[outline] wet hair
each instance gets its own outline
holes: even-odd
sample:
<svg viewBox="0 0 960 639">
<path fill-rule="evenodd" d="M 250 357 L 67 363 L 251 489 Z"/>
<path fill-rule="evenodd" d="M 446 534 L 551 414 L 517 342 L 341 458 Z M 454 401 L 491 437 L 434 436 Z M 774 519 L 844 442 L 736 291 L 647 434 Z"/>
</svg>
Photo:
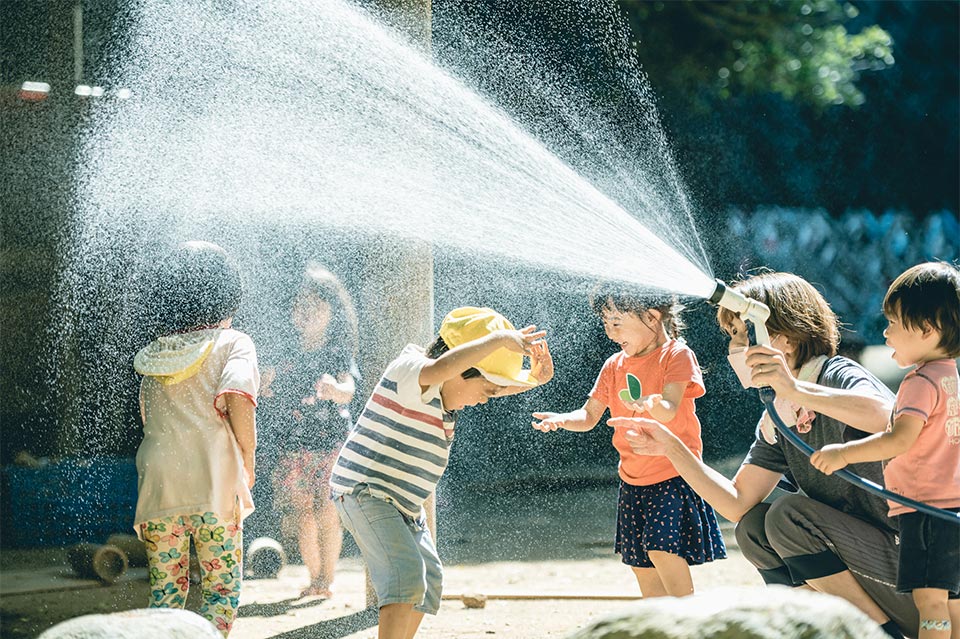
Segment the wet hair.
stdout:
<svg viewBox="0 0 960 639">
<path fill-rule="evenodd" d="M 315 296 L 330 306 L 330 323 L 327 328 L 327 343 L 346 346 L 353 356 L 357 355 L 359 336 L 357 314 L 351 296 L 339 279 L 330 271 L 318 263 L 310 261 L 305 268 L 301 284 L 291 302 L 291 310 L 299 297 L 306 294 Z"/>
<path fill-rule="evenodd" d="M 171 255 L 161 260 L 153 275 L 152 294 L 147 301 L 160 334 L 176 333 L 215 325 L 234 316 L 240 305 L 242 294 L 242 283 L 238 269 L 224 249 L 214 243 L 203 241 L 188 241 L 178 245 Z"/>
<path fill-rule="evenodd" d="M 430 345 L 426 348 L 426 356 L 431 359 L 437 359 L 444 353 L 448 352 L 450 348 L 442 337 L 438 335 Z M 482 377 L 481 372 L 476 367 L 471 367 L 461 373 L 462 379 L 469 379 Z"/>
<path fill-rule="evenodd" d="M 766 323 L 769 333 L 783 335 L 796 344 L 796 363 L 799 367 L 814 357 L 822 355 L 830 357 L 836 356 L 840 340 L 840 322 L 828 303 L 814 286 L 802 278 L 791 273 L 777 272 L 768 272 L 755 275 L 732 284 L 731 288 L 744 295 L 765 304 L 770 310 L 770 316 Z M 719 306 L 717 313 L 717 319 L 721 326 L 730 324 L 736 315 L 728 309 Z"/>
<path fill-rule="evenodd" d="M 946 262 L 928 262 L 912 267 L 897 277 L 888 290 L 883 301 L 883 311 L 885 315 L 899 319 L 906 328 L 914 330 L 935 329 L 942 335 L 938 345 L 950 358 L 956 358 L 960 353 L 960 270 Z"/>
<path fill-rule="evenodd" d="M 632 313 L 641 319 L 648 310 L 655 310 L 659 312 L 662 323 L 668 336 L 678 340 L 685 325 L 679 316 L 685 307 L 678 300 L 676 296 L 670 295 L 643 294 L 625 289 L 610 283 L 603 283 L 594 288 L 590 295 L 590 305 L 596 315 L 602 319 L 604 311 L 615 310 L 624 313 Z"/>
</svg>

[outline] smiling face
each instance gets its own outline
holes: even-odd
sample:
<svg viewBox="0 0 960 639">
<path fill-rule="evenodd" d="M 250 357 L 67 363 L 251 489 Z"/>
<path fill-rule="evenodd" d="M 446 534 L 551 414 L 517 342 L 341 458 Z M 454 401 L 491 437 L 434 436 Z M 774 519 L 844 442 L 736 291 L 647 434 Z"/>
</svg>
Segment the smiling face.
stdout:
<svg viewBox="0 0 960 639">
<path fill-rule="evenodd" d="M 940 340 L 940 333 L 928 328 L 924 329 L 907 327 L 899 316 L 886 315 L 888 325 L 883 334 L 886 339 L 886 345 L 894 350 L 892 357 L 899 367 L 905 368 L 941 357 L 941 352 L 937 346 Z"/>
<path fill-rule="evenodd" d="M 459 375 L 442 383 L 440 393 L 444 409 L 448 411 L 455 410 L 460 410 L 466 407 L 485 403 L 492 397 L 496 396 L 504 387 L 493 383 L 482 376 L 465 379 Z"/>
<path fill-rule="evenodd" d="M 641 316 L 633 312 L 624 312 L 608 306 L 602 312 L 602 320 L 605 333 L 609 339 L 618 344 L 625 354 L 630 357 L 648 354 L 666 342 L 667 337 L 660 319 L 659 311 L 653 310 L 644 311 Z"/>
</svg>

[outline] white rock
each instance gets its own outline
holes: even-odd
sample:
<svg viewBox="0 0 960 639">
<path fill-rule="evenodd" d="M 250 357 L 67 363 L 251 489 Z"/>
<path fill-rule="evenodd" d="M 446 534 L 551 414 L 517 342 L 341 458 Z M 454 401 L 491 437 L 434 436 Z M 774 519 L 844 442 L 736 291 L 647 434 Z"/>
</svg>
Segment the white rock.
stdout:
<svg viewBox="0 0 960 639">
<path fill-rule="evenodd" d="M 687 598 L 655 598 L 641 601 L 635 608 L 601 620 L 572 635 L 568 639 L 723 639 L 735 637 L 739 639 L 780 639 L 800 637 L 807 639 L 889 639 L 879 626 L 848 602 L 836 597 L 779 586 L 764 588 L 734 588 L 713 590 Z"/>
<path fill-rule="evenodd" d="M 86 615 L 63 622 L 42 633 L 38 639 L 222 639 L 222 636 L 211 623 L 202 617 L 192 612 L 176 609 L 146 608 L 107 614 Z"/>
</svg>

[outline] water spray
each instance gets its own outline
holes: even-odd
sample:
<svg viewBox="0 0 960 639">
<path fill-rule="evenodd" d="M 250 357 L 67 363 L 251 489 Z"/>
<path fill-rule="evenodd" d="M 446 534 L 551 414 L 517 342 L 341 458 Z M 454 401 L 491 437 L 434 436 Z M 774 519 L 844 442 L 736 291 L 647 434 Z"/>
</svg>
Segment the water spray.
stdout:
<svg viewBox="0 0 960 639">
<path fill-rule="evenodd" d="M 756 345 L 770 346 L 769 334 L 765 324 L 770 314 L 769 307 L 732 289 L 718 278 L 715 289 L 708 299 L 710 303 L 727 309 L 737 314 L 745 323 L 749 322 L 754 329 Z M 859 487 L 882 498 L 897 502 L 925 513 L 960 525 L 960 513 L 934 507 L 887 490 L 878 484 L 862 477 L 844 468 L 834 472 L 834 474 Z M 780 434 L 809 458 L 815 450 L 786 425 L 777 412 L 775 406 L 776 393 L 772 387 L 759 387 L 760 399 Z"/>
</svg>

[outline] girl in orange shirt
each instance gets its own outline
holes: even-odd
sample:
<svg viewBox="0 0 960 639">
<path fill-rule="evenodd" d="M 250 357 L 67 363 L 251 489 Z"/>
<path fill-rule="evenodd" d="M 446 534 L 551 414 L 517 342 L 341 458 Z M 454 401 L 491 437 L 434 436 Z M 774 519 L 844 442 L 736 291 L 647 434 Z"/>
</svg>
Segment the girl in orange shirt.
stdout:
<svg viewBox="0 0 960 639">
<path fill-rule="evenodd" d="M 692 350 L 679 337 L 681 325 L 678 316 L 682 307 L 670 300 L 651 300 L 613 290 L 601 290 L 591 301 L 594 310 L 602 320 L 606 335 L 621 348 L 605 362 L 586 403 L 578 410 L 565 413 L 535 412 L 533 428 L 545 432 L 563 429 L 580 433 L 593 429 L 608 408 L 612 417 L 648 416 L 666 425 L 699 456 L 702 450 L 699 421 L 696 415 L 694 400 L 705 393 L 700 367 Z M 633 452 L 621 429 L 614 429 L 612 442 L 620 454 L 618 516 L 615 550 L 632 569 L 644 597 L 690 595 L 694 590 L 689 566 L 727 557 L 714 511 L 686 483 L 665 456 L 640 456 Z M 629 387 L 627 375 L 635 376 L 641 385 L 641 396 L 631 398 L 620 392 Z"/>
</svg>

